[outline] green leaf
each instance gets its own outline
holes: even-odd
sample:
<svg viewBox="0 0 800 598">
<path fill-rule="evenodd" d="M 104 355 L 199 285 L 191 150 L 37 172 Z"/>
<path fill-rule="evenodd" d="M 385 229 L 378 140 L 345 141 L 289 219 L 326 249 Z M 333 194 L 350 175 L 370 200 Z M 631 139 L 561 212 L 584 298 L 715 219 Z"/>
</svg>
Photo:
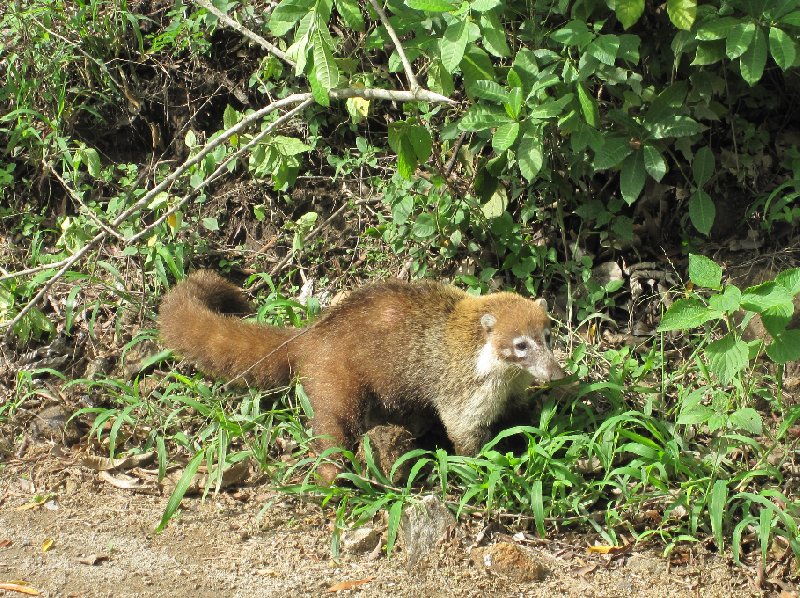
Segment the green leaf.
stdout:
<svg viewBox="0 0 800 598">
<path fill-rule="evenodd" d="M 586 53 L 596 58 L 602 63 L 610 66 L 614 66 L 620 43 L 619 38 L 615 35 L 601 35 L 593 40 L 586 49 Z"/>
<path fill-rule="evenodd" d="M 767 57 L 767 42 L 765 32 L 759 28 L 756 31 L 752 42 L 740 59 L 740 69 L 742 77 L 750 86 L 755 85 L 762 77 Z"/>
<path fill-rule="evenodd" d="M 605 139 L 602 147 L 596 153 L 594 160 L 594 166 L 595 170 L 605 170 L 619 165 L 632 151 L 628 138 L 624 137 L 611 137 Z"/>
<path fill-rule="evenodd" d="M 769 44 L 770 52 L 777 65 L 784 71 L 785 71 L 794 64 L 796 57 L 796 49 L 794 40 L 782 30 L 775 27 L 770 27 L 769 36 Z"/>
<path fill-rule="evenodd" d="M 736 25 L 731 28 L 726 39 L 726 54 L 731 59 L 739 58 L 747 49 L 750 45 L 754 37 L 756 28 L 755 23 L 751 22 L 743 22 Z"/>
<path fill-rule="evenodd" d="M 412 9 L 421 10 L 429 12 L 451 12 L 455 10 L 457 6 L 445 0 L 406 0 L 405 4 Z"/>
<path fill-rule="evenodd" d="M 713 16 L 708 21 L 698 28 L 696 35 L 696 39 L 702 41 L 710 41 L 723 40 L 727 38 L 731 28 L 742 22 L 737 18 L 728 16 L 724 17 Z"/>
<path fill-rule="evenodd" d="M 762 434 L 763 428 L 763 424 L 761 416 L 754 408 L 746 407 L 735 410 L 730 416 L 729 420 L 734 429 L 743 430 L 753 435 L 758 435 Z"/>
<path fill-rule="evenodd" d="M 738 287 L 727 284 L 722 294 L 712 295 L 709 299 L 709 307 L 716 309 L 727 314 L 731 314 L 737 311 L 741 308 L 741 300 L 742 294 Z"/>
<path fill-rule="evenodd" d="M 715 159 L 713 153 L 709 147 L 705 146 L 696 151 L 692 164 L 692 168 L 693 178 L 698 187 L 702 187 L 711 177 L 715 169 Z"/>
<path fill-rule="evenodd" d="M 458 125 L 459 129 L 463 131 L 481 131 L 491 129 L 505 123 L 513 122 L 504 109 L 498 107 L 479 104 L 469 109 L 464 115 Z"/>
<path fill-rule="evenodd" d="M 697 4 L 696 0 L 667 0 L 667 12 L 671 21 L 676 28 L 689 31 L 694 23 L 697 11 Z"/>
<path fill-rule="evenodd" d="M 746 289 L 743 293 L 741 304 L 744 309 L 758 313 L 761 313 L 771 307 L 784 306 L 793 308 L 793 296 L 786 287 L 773 281 L 769 281 Z"/>
<path fill-rule="evenodd" d="M 365 32 L 365 24 L 363 16 L 359 7 L 357 0 L 334 0 L 337 11 L 342 19 L 349 29 L 358 32 Z"/>
<path fill-rule="evenodd" d="M 647 143 L 643 146 L 644 160 L 644 165 L 647 172 L 652 178 L 659 182 L 660 182 L 667 171 L 667 165 L 661 153 L 652 145 Z"/>
<path fill-rule="evenodd" d="M 522 176 L 529 182 L 534 180 L 542 168 L 544 159 L 543 145 L 541 136 L 537 134 L 530 134 L 526 133 L 523 137 L 519 145 L 517 152 L 517 159 Z"/>
<path fill-rule="evenodd" d="M 514 121 L 520 117 L 523 99 L 522 96 L 522 89 L 519 87 L 513 87 L 508 94 L 508 100 L 504 105 L 506 112 Z"/>
<path fill-rule="evenodd" d="M 492 12 L 481 14 L 479 21 L 481 32 L 483 36 L 481 41 L 484 48 L 493 55 L 499 58 L 511 57 L 511 52 L 506 41 L 506 33 L 496 14 Z"/>
<path fill-rule="evenodd" d="M 800 293 L 800 268 L 795 268 L 783 271 L 776 276 L 775 282 L 785 287 L 793 296 Z"/>
<path fill-rule="evenodd" d="M 386 546 L 387 556 L 391 555 L 397 536 L 400 525 L 404 504 L 402 498 L 393 503 L 389 510 L 389 515 L 387 523 L 387 542 Z"/>
<path fill-rule="evenodd" d="M 690 117 L 681 115 L 675 115 L 654 123 L 645 123 L 649 129 L 653 138 L 660 139 L 674 137 L 676 138 L 687 137 L 697 134 L 703 131 L 705 127 Z"/>
<path fill-rule="evenodd" d="M 717 319 L 721 318 L 723 314 L 719 311 L 705 306 L 699 299 L 691 298 L 676 300 L 663 315 L 657 330 L 660 332 L 679 330 L 686 330 L 697 327 L 712 319 Z"/>
<path fill-rule="evenodd" d="M 502 104 L 508 101 L 509 97 L 509 93 L 499 84 L 494 81 L 486 80 L 477 80 L 472 86 L 472 93 L 476 98 L 485 99 L 492 102 Z"/>
<path fill-rule="evenodd" d="M 645 4 L 644 0 L 616 0 L 614 7 L 617 19 L 620 21 L 624 29 L 627 29 L 637 22 L 641 16 L 644 10 Z"/>
<path fill-rule="evenodd" d="M 501 0 L 473 0 L 470 4 L 470 9 L 479 12 L 484 12 L 492 9 L 496 7 L 501 5 Z"/>
<path fill-rule="evenodd" d="M 723 554 L 723 523 L 724 515 L 727 510 L 727 502 L 728 490 L 727 483 L 723 480 L 716 480 L 713 486 L 709 503 L 709 514 L 712 531 L 719 553 Z"/>
<path fill-rule="evenodd" d="M 325 36 L 322 33 L 321 29 L 316 29 L 312 35 L 314 66 L 317 80 L 323 89 L 330 90 L 338 84 L 339 76 L 338 68 Z"/>
<path fill-rule="evenodd" d="M 699 232 L 705 235 L 709 234 L 714 223 L 716 212 L 716 208 L 714 203 L 710 196 L 705 192 L 701 190 L 696 190 L 689 199 L 689 216 L 692 223 Z"/>
<path fill-rule="evenodd" d="M 428 238 L 432 236 L 436 233 L 436 221 L 433 215 L 427 213 L 423 213 L 418 216 L 413 225 L 412 230 L 412 234 L 416 237 L 422 239 Z"/>
<path fill-rule="evenodd" d="M 695 285 L 715 290 L 721 289 L 722 267 L 706 256 L 689 253 L 689 275 L 690 279 Z"/>
<path fill-rule="evenodd" d="M 487 202 L 481 206 L 481 210 L 485 218 L 490 220 L 493 219 L 498 218 L 504 214 L 508 204 L 508 195 L 506 189 L 502 185 L 498 185 L 494 192 Z"/>
<path fill-rule="evenodd" d="M 573 20 L 566 24 L 564 28 L 558 30 L 550 34 L 551 39 L 561 44 L 569 46 L 576 46 L 582 49 L 594 39 L 595 34 L 588 30 L 586 21 L 581 20 Z"/>
<path fill-rule="evenodd" d="M 282 0 L 273 10 L 270 15 L 269 24 L 270 31 L 277 36 L 283 36 L 293 28 L 295 24 L 308 14 L 312 10 L 313 0 Z"/>
<path fill-rule="evenodd" d="M 674 117 L 684 104 L 688 91 L 688 82 L 683 79 L 672 84 L 659 93 L 652 102 L 646 113 L 646 123 L 654 123 Z"/>
<path fill-rule="evenodd" d="M 217 219 L 213 217 L 207 217 L 202 219 L 202 223 L 205 228 L 210 231 L 218 231 L 219 227 Z"/>
<path fill-rule="evenodd" d="M 456 20 L 451 23 L 445 31 L 444 35 L 439 41 L 439 46 L 442 63 L 449 73 L 453 73 L 458 67 L 464 55 L 468 39 L 468 22 L 465 20 Z"/>
<path fill-rule="evenodd" d="M 204 451 L 198 451 L 193 457 L 186 467 L 182 475 L 171 494 L 166 507 L 159 524 L 154 531 L 158 533 L 164 530 L 169 521 L 176 511 L 181 501 L 189 487 L 205 455 Z"/>
<path fill-rule="evenodd" d="M 473 97 L 472 90 L 473 86 L 480 80 L 487 80 L 496 81 L 497 77 L 494 68 L 492 64 L 492 60 L 486 52 L 474 44 L 469 44 L 460 65 L 465 88 L 469 97 Z"/>
<path fill-rule="evenodd" d="M 779 23 L 795 27 L 800 27 L 800 11 L 795 11 L 785 15 L 779 19 Z"/>
<path fill-rule="evenodd" d="M 528 115 L 529 119 L 548 119 L 560 116 L 563 111 L 565 106 L 571 102 L 573 97 L 572 93 L 567 93 L 555 100 L 548 100 L 539 105 L 530 108 Z"/>
<path fill-rule="evenodd" d="M 748 360 L 748 349 L 747 345 L 743 340 L 735 338 L 733 334 L 729 333 L 724 337 L 707 345 L 706 350 L 706 355 L 709 361 L 710 369 L 716 376 L 723 385 L 727 385 L 733 378 L 747 366 Z"/>
<path fill-rule="evenodd" d="M 774 342 L 765 348 L 767 354 L 775 363 L 783 364 L 792 361 L 796 361 L 800 360 L 800 330 L 795 329 L 791 330 L 786 330 L 775 338 Z"/>
<path fill-rule="evenodd" d="M 725 43 L 722 41 L 717 41 L 713 42 L 701 42 L 698 44 L 695 57 L 691 63 L 692 66 L 701 66 L 713 64 L 721 61 L 725 56 Z"/>
<path fill-rule="evenodd" d="M 646 171 L 644 165 L 644 154 L 640 151 L 636 151 L 629 155 L 623 162 L 620 175 L 620 191 L 625 201 L 631 206 L 638 198 L 644 186 L 646 177 Z"/>
<path fill-rule="evenodd" d="M 582 113 L 587 124 L 593 128 L 597 128 L 599 123 L 599 110 L 595 100 L 587 91 L 582 82 L 576 82 L 576 89 L 578 98 Z"/>
<path fill-rule="evenodd" d="M 518 137 L 520 126 L 516 121 L 499 126 L 496 130 L 492 138 L 492 147 L 498 152 L 502 152 L 511 147 Z"/>
</svg>

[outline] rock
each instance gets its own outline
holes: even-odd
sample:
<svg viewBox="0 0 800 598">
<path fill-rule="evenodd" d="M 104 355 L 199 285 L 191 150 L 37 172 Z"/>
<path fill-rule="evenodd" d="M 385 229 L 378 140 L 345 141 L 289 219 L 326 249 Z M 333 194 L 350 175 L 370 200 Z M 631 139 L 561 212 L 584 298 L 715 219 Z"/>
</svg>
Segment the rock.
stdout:
<svg viewBox="0 0 800 598">
<path fill-rule="evenodd" d="M 353 554 L 361 554 L 372 551 L 380 541 L 381 537 L 381 533 L 377 530 L 369 526 L 364 526 L 348 531 L 343 534 L 342 543 L 343 549 L 347 552 Z"/>
<path fill-rule="evenodd" d="M 517 582 L 543 581 L 550 572 L 548 568 L 536 559 L 534 555 L 515 544 L 507 542 L 501 542 L 490 546 L 474 548 L 470 554 L 470 558 L 474 565 L 481 569 L 506 577 Z"/>
<path fill-rule="evenodd" d="M 368 436 L 374 462 L 383 475 L 396 485 L 401 484 L 407 479 L 410 470 L 411 462 L 407 461 L 401 464 L 390 479 L 390 473 L 393 465 L 402 455 L 416 447 L 416 441 L 411 432 L 403 426 L 395 425 L 379 425 L 369 429 L 364 436 Z M 362 463 L 366 463 L 363 442 L 358 445 L 357 457 Z"/>
<path fill-rule="evenodd" d="M 30 426 L 31 435 L 35 438 L 40 438 L 63 443 L 65 445 L 71 445 L 77 443 L 81 437 L 81 432 L 77 423 L 75 420 L 70 420 L 72 413 L 62 405 L 55 405 L 46 408 L 37 413 L 31 421 Z"/>
<path fill-rule="evenodd" d="M 426 495 L 422 499 L 407 506 L 403 513 L 401 520 L 399 534 L 406 557 L 407 566 L 412 567 L 419 563 L 423 558 L 432 552 L 435 547 L 444 537 L 450 528 L 456 524 L 456 518 L 437 496 Z"/>
</svg>

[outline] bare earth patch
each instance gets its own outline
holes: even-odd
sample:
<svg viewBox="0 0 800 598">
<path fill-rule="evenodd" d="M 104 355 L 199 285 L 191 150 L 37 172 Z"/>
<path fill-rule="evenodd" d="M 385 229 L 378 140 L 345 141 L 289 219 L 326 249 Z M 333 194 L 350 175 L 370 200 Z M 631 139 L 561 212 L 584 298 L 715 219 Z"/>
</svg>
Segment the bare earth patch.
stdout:
<svg viewBox="0 0 800 598">
<path fill-rule="evenodd" d="M 366 596 L 605 596 L 686 596 L 721 597 L 758 595 L 743 570 L 712 554 L 701 554 L 671 567 L 654 549 L 638 548 L 616 557 L 588 554 L 579 539 L 551 539 L 515 538 L 501 533 L 479 535 L 483 522 L 472 519 L 462 523 L 414 567 L 408 567 L 402 547 L 389 559 L 377 551 L 346 553 L 336 562 L 330 557 L 331 510 L 273 492 L 265 487 L 245 487 L 213 497 L 185 499 L 181 510 L 162 534 L 154 534 L 168 497 L 115 488 L 97 479 L 96 473 L 73 463 L 68 456 L 40 455 L 37 459 L 8 459 L 0 474 L 0 583 L 24 582 L 45 596 L 306 596 L 333 593 Z M 34 495 L 49 495 L 48 500 L 33 508 Z M 23 595 L 0 590 L 0 595 Z M 530 567 L 534 575 L 521 570 Z"/>
</svg>

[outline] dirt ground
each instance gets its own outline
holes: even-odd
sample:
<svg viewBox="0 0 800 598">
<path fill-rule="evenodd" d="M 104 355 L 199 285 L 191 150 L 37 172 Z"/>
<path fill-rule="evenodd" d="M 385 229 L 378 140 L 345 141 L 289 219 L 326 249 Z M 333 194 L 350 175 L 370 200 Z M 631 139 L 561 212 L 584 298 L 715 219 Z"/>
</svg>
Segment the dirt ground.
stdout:
<svg viewBox="0 0 800 598">
<path fill-rule="evenodd" d="M 276 493 L 265 486 L 244 486 L 204 500 L 189 497 L 163 533 L 154 533 L 168 500 L 166 495 L 115 488 L 98 477 L 97 472 L 82 466 L 77 455 L 39 447 L 32 458 L 9 456 L 0 470 L 0 584 L 22 584 L 44 596 L 90 597 L 111 596 L 307 596 L 334 593 L 365 596 L 578 596 L 582 597 L 663 596 L 720 597 L 762 595 L 751 582 L 755 574 L 712 554 L 694 553 L 685 563 L 671 566 L 654 548 L 639 547 L 617 556 L 589 554 L 579 538 L 537 540 L 530 536 L 480 533 L 486 523 L 475 519 L 463 522 L 445 536 L 421 562 L 409 568 L 402 546 L 389 560 L 378 550 L 345 550 L 338 560 L 331 559 L 331 509 Z M 491 555 L 475 559 L 475 551 L 495 549 L 499 543 L 523 560 L 507 569 L 489 567 Z M 542 569 L 541 580 L 520 582 L 522 566 Z M 385 525 L 375 525 L 386 540 Z M 24 595 L 13 591 L 0 591 L 0 595 Z M 35 496 L 46 496 L 38 505 Z"/>
</svg>

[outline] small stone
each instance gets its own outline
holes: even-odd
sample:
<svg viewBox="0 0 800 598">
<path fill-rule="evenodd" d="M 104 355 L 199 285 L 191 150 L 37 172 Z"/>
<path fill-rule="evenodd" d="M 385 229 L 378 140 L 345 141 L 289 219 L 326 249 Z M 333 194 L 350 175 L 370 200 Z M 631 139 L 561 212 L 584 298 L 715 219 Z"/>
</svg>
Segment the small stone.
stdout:
<svg viewBox="0 0 800 598">
<path fill-rule="evenodd" d="M 507 542 L 501 542 L 490 546 L 474 548 L 470 554 L 470 558 L 474 565 L 481 569 L 506 577 L 517 582 L 543 581 L 549 573 L 549 569 L 541 563 L 536 560 L 534 555 L 515 544 Z"/>
<path fill-rule="evenodd" d="M 345 551 L 352 554 L 362 554 L 373 550 L 380 541 L 381 534 L 374 528 L 367 526 L 364 526 L 348 531 L 343 535 L 342 544 Z"/>
<path fill-rule="evenodd" d="M 77 443 L 81 437 L 81 433 L 76 421 L 71 419 L 72 413 L 66 408 L 60 405 L 55 405 L 46 408 L 37 413 L 32 420 L 30 426 L 30 430 L 33 437 L 60 442 L 66 445 L 71 445 Z"/>
<path fill-rule="evenodd" d="M 437 496 L 427 495 L 420 501 L 411 504 L 404 510 L 400 525 L 400 536 L 405 553 L 407 566 L 412 567 L 418 563 L 433 550 L 438 543 L 442 540 L 449 529 L 457 523 L 455 517 Z"/>
<path fill-rule="evenodd" d="M 385 477 L 389 478 L 394 463 L 404 454 L 416 448 L 416 441 L 413 435 L 407 428 L 397 425 L 378 425 L 369 429 L 365 434 L 369 439 L 373 460 L 376 466 Z M 410 473 L 411 460 L 401 464 L 391 477 L 390 481 L 397 485 L 404 483 Z M 358 446 L 357 457 L 362 463 L 366 463 L 363 442 Z"/>
</svg>

